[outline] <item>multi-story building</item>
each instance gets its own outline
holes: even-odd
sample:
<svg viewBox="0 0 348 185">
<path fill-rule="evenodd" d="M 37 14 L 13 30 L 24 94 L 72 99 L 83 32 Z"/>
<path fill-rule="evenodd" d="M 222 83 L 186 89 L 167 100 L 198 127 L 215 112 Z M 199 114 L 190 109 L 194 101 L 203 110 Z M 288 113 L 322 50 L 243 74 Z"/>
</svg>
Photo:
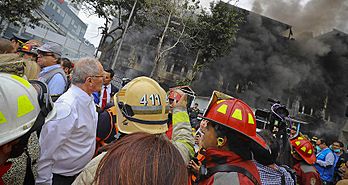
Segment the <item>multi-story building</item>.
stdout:
<svg viewBox="0 0 348 185">
<path fill-rule="evenodd" d="M 63 46 L 63 56 L 68 58 L 75 59 L 86 56 L 93 56 L 95 52 L 95 48 L 93 44 L 89 43 L 89 41 L 84 38 L 86 32 L 87 26 L 77 15 L 79 11 L 80 7 L 78 5 L 74 4 L 69 1 L 59 0 L 45 0 L 43 4 L 35 10 L 33 12 L 34 15 L 41 18 L 39 25 L 33 28 L 29 26 L 16 26 L 12 24 L 8 24 L 8 26 L 4 33 L 4 37 L 11 38 L 13 33 L 17 34 L 29 39 L 33 39 L 40 40 L 44 42 L 50 41 L 55 42 Z"/>
<path fill-rule="evenodd" d="M 342 94 L 347 92 L 348 77 L 346 76 L 348 55 L 348 36 L 344 33 L 335 30 L 327 34 L 315 37 L 311 34 L 302 34 L 303 38 L 299 38 L 297 33 L 293 33 L 291 25 L 251 12 L 240 9 L 245 21 L 240 25 L 235 44 L 227 55 L 206 66 L 198 75 L 192 86 L 198 95 L 206 97 L 210 95 L 213 90 L 218 90 L 242 99 L 254 108 L 269 108 L 268 97 L 278 99 L 289 108 L 292 116 L 310 124 L 302 128 L 312 134 L 325 134 L 337 137 L 340 133 L 336 130 L 344 128 L 344 105 L 340 103 Z M 126 76 L 131 78 L 142 75 L 149 76 L 154 65 L 155 53 L 159 35 L 162 30 L 149 27 L 132 27 L 127 34 L 118 57 L 115 70 L 121 78 Z M 168 53 L 160 64 L 157 80 L 165 87 L 175 86 L 177 82 L 191 75 L 194 55 L 179 45 Z M 110 66 L 114 58 L 118 45 L 115 48 L 101 56 L 105 66 Z M 348 126 L 343 129 L 344 133 L 342 137 L 348 138 Z M 165 44 L 170 45 L 170 38 Z"/>
</svg>

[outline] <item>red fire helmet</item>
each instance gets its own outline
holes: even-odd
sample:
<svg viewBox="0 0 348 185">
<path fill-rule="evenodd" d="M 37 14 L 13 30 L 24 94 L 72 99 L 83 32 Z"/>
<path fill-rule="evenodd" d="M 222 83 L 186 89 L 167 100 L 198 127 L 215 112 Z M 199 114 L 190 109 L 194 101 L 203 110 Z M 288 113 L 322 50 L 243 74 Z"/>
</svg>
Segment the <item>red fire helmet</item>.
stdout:
<svg viewBox="0 0 348 185">
<path fill-rule="evenodd" d="M 296 138 L 295 138 L 290 141 L 293 148 L 302 158 L 303 159 L 310 165 L 315 163 L 316 159 L 316 157 L 314 153 L 314 148 L 310 141 L 300 136 Z"/>
<path fill-rule="evenodd" d="M 173 90 L 171 89 L 168 96 L 169 99 L 179 101 L 181 98 L 181 96 L 178 92 L 177 94 L 173 88 Z"/>
<path fill-rule="evenodd" d="M 262 146 L 264 148 L 268 148 L 266 142 L 256 134 L 256 120 L 253 112 L 251 108 L 247 104 L 240 100 L 235 98 L 229 98 L 231 99 L 220 100 L 211 102 L 208 109 L 205 113 L 205 115 L 201 118 L 223 125 L 236 131 Z"/>
</svg>

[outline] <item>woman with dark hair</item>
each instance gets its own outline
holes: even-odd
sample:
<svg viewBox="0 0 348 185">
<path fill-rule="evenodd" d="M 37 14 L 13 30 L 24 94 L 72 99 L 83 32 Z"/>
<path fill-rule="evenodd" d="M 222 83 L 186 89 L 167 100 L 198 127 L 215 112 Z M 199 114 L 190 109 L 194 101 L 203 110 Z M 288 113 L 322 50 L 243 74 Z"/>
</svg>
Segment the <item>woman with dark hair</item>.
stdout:
<svg viewBox="0 0 348 185">
<path fill-rule="evenodd" d="M 240 100 L 218 92 L 214 92 L 207 110 L 202 118 L 208 121 L 208 123 L 206 127 L 202 129 L 203 135 L 202 145 L 206 150 L 205 154 L 206 160 L 204 161 L 200 171 L 201 175 L 198 184 L 201 185 L 223 184 L 244 185 L 261 184 L 260 177 L 255 164 L 251 161 L 252 157 L 252 143 L 257 143 L 267 149 L 267 146 L 263 140 L 256 135 L 256 120 L 251 108 L 246 104 Z"/>
<path fill-rule="evenodd" d="M 92 174 L 84 173 L 85 177 L 81 179 L 94 178 L 94 184 L 103 185 L 138 185 L 142 184 L 146 185 L 182 185 L 187 184 L 187 175 L 188 177 L 186 166 L 182 158 L 180 153 L 171 142 L 167 139 L 165 135 L 156 135 L 140 132 L 132 134 L 126 135 L 113 144 L 106 147 L 107 152 L 102 153 L 101 155 L 97 156 L 99 163 L 89 163 L 86 168 L 97 168 L 96 175 Z M 83 181 L 79 182 L 75 181 L 74 184 L 86 184 Z"/>
</svg>

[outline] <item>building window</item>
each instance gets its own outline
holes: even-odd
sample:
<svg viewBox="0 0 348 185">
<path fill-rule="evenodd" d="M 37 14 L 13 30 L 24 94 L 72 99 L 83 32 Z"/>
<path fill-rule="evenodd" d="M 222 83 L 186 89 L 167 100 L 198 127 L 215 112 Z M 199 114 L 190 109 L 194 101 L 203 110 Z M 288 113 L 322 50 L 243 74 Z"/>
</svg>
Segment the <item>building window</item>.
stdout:
<svg viewBox="0 0 348 185">
<path fill-rule="evenodd" d="M 51 0 L 48 4 L 48 6 L 52 8 L 53 10 L 55 6 L 55 5 Z"/>
<path fill-rule="evenodd" d="M 173 71 L 175 73 L 180 74 L 182 69 L 182 66 L 180 65 L 175 65 Z"/>
<path fill-rule="evenodd" d="M 137 63 L 140 64 L 142 59 L 142 58 L 139 54 L 137 57 Z"/>
<path fill-rule="evenodd" d="M 167 64 L 166 68 L 166 72 L 171 72 L 171 70 L 172 64 Z"/>
</svg>

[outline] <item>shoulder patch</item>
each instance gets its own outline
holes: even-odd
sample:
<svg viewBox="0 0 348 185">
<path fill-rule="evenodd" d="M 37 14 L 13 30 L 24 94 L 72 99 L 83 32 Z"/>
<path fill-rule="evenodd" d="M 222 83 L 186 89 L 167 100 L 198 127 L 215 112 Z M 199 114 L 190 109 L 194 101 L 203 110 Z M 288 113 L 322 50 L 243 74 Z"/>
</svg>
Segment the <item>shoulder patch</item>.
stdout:
<svg viewBox="0 0 348 185">
<path fill-rule="evenodd" d="M 56 116 L 52 119 L 55 120 L 59 120 L 63 119 L 67 117 L 71 114 L 72 110 L 70 105 L 66 103 L 62 102 L 56 102 L 54 106 L 55 106 L 56 110 Z"/>
</svg>

